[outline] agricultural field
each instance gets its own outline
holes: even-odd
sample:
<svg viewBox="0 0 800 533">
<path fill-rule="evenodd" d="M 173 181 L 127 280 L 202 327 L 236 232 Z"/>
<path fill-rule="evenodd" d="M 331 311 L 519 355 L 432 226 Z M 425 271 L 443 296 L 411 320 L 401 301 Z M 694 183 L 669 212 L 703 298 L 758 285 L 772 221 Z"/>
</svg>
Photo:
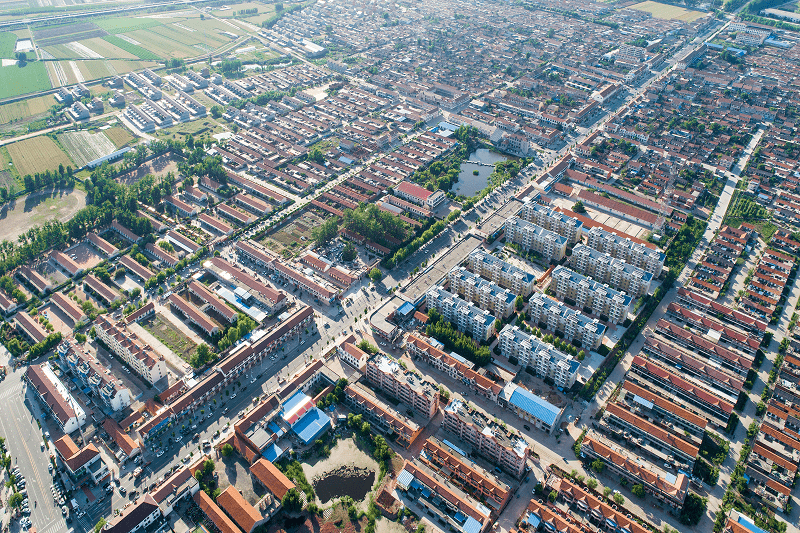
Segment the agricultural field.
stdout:
<svg viewBox="0 0 800 533">
<path fill-rule="evenodd" d="M 31 175 L 58 168 L 59 164 L 75 166 L 65 152 L 49 137 L 44 134 L 7 145 L 8 152 L 15 168 L 20 176 Z"/>
<path fill-rule="evenodd" d="M 103 40 L 137 58 L 145 60 L 159 60 L 161 57 L 143 47 L 129 42 L 118 36 L 114 35 L 108 35 L 103 37 Z"/>
<path fill-rule="evenodd" d="M 104 60 L 96 60 L 94 61 L 85 61 L 77 62 L 78 68 L 84 80 L 91 80 L 115 76 L 116 72 L 111 66 L 109 62 Z"/>
<path fill-rule="evenodd" d="M 681 7 L 650 1 L 645 2 L 630 6 L 631 9 L 637 10 L 650 13 L 654 17 L 667 20 L 679 20 L 690 23 L 706 15 L 706 12 L 685 9 Z"/>
<path fill-rule="evenodd" d="M 324 218 L 313 212 L 306 210 L 301 213 L 298 217 L 285 224 L 279 229 L 268 234 L 262 242 L 267 247 L 279 253 L 290 254 L 292 250 L 296 250 L 305 246 L 312 240 L 312 229 L 324 223 Z"/>
<path fill-rule="evenodd" d="M 23 67 L 19 65 L 0 66 L 0 99 L 11 97 L 33 92 L 48 90 L 52 88 L 44 63 L 37 61 L 25 63 Z"/>
<path fill-rule="evenodd" d="M 0 58 L 14 58 L 14 52 L 15 46 L 17 39 L 17 35 L 13 33 L 7 32 L 0 32 Z"/>
<path fill-rule="evenodd" d="M 55 103 L 51 94 L 39 97 L 32 98 L 22 101 L 0 105 L 0 124 L 4 124 L 23 119 L 29 119 L 49 112 L 50 107 Z"/>
<path fill-rule="evenodd" d="M 116 149 L 123 147 L 136 140 L 136 137 L 132 136 L 124 127 L 114 126 L 105 130 L 104 133 L 109 140 L 113 143 Z"/>
<path fill-rule="evenodd" d="M 142 327 L 150 333 L 166 346 L 174 353 L 182 359 L 188 362 L 196 351 L 197 344 L 189 338 L 181 331 L 168 319 L 158 314 L 141 322 Z"/>
<path fill-rule="evenodd" d="M 141 70 L 145 68 L 149 68 L 160 65 L 156 62 L 152 61 L 136 61 L 114 60 L 107 61 L 113 70 L 119 75 L 123 75 L 129 72 Z"/>
<path fill-rule="evenodd" d="M 106 31 L 91 22 L 81 22 L 57 26 L 38 28 L 33 31 L 33 35 L 37 42 L 38 46 L 43 47 L 73 42 L 96 37 L 100 37 L 107 34 Z"/>
<path fill-rule="evenodd" d="M 87 131 L 64 132 L 56 137 L 75 163 L 79 168 L 84 166 L 91 161 L 114 152 L 116 148 L 113 142 L 102 132 L 93 134 Z"/>
<path fill-rule="evenodd" d="M 10 190 L 15 189 L 22 186 L 22 184 L 17 178 L 15 170 L 11 164 L 11 158 L 6 147 L 0 147 L 0 187 L 5 187 Z"/>
<path fill-rule="evenodd" d="M 149 18 L 114 17 L 99 20 L 95 23 L 101 28 L 110 34 L 119 34 L 137 30 L 148 29 L 152 27 L 158 26 L 162 23 L 155 19 Z"/>
</svg>

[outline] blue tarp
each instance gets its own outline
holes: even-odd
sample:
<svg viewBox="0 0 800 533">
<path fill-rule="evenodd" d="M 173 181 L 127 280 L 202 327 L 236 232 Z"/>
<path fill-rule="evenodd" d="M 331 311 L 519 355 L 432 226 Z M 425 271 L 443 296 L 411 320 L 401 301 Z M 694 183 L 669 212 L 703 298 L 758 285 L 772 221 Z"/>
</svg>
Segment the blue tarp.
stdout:
<svg viewBox="0 0 800 533">
<path fill-rule="evenodd" d="M 305 414 L 292 428 L 292 429 L 304 443 L 306 445 L 314 441 L 324 432 L 331 427 L 331 419 L 318 408 L 314 407 Z"/>
</svg>

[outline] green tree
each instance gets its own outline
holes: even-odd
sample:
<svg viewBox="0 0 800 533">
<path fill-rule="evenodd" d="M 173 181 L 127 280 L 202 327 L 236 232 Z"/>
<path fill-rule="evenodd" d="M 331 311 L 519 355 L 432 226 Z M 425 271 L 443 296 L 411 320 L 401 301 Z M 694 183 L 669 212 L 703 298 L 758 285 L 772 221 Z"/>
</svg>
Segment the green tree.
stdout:
<svg viewBox="0 0 800 533">
<path fill-rule="evenodd" d="M 106 519 L 104 518 L 100 518 L 100 520 L 95 524 L 94 529 L 94 533 L 99 533 L 103 528 L 106 524 Z"/>
<path fill-rule="evenodd" d="M 374 354 L 379 351 L 377 347 L 365 339 L 363 339 L 358 343 L 357 347 L 363 351 L 369 354 Z"/>
<path fill-rule="evenodd" d="M 707 498 L 704 498 L 694 493 L 690 492 L 686 497 L 683 508 L 681 512 L 680 519 L 681 523 L 688 525 L 693 526 L 699 523 L 706 511 L 707 505 Z"/>
<path fill-rule="evenodd" d="M 281 503 L 284 509 L 288 513 L 299 513 L 302 509 L 302 501 L 299 492 L 295 488 L 291 488 L 293 489 L 288 490 L 282 499 Z"/>
<path fill-rule="evenodd" d="M 228 457 L 232 455 L 234 450 L 234 449 L 231 444 L 227 443 L 222 447 L 221 452 L 224 457 Z"/>
<path fill-rule="evenodd" d="M 223 111 L 222 107 L 221 107 L 217 105 L 211 107 L 211 114 L 213 118 L 217 119 L 221 117 L 223 113 Z"/>
<path fill-rule="evenodd" d="M 375 283 L 377 283 L 382 279 L 383 275 L 380 269 L 376 267 L 374 267 L 371 271 L 370 269 L 369 275 L 370 279 Z"/>
<path fill-rule="evenodd" d="M 522 296 L 517 296 L 517 297 L 515 301 L 515 306 L 517 310 L 517 311 L 521 311 L 524 306 L 524 300 Z"/>
<path fill-rule="evenodd" d="M 571 210 L 576 213 L 585 213 L 586 211 L 585 207 L 582 201 L 578 200 L 572 207 Z"/>
<path fill-rule="evenodd" d="M 637 484 L 633 486 L 631 490 L 634 495 L 640 498 L 644 498 L 645 496 L 645 490 L 642 484 Z"/>
<path fill-rule="evenodd" d="M 620 493 L 616 493 L 613 497 L 614 501 L 619 505 L 623 505 L 625 501 L 624 497 Z"/>
<path fill-rule="evenodd" d="M 327 218 L 323 223 L 312 230 L 312 237 L 317 245 L 323 245 L 335 238 L 338 233 L 339 225 L 338 217 L 334 217 Z"/>
<path fill-rule="evenodd" d="M 589 478 L 586 482 L 587 487 L 588 487 L 593 490 L 596 490 L 598 484 L 597 480 L 593 478 Z"/>
<path fill-rule="evenodd" d="M 606 467 L 606 465 L 602 460 L 598 459 L 597 459 L 591 463 L 591 467 L 594 471 L 598 473 L 602 473 Z"/>
<path fill-rule="evenodd" d="M 348 242 L 345 246 L 342 252 L 342 260 L 346 262 L 351 261 L 355 259 L 357 255 L 357 251 L 355 247 L 352 243 Z"/>
<path fill-rule="evenodd" d="M 8 502 L 9 506 L 13 508 L 17 508 L 21 507 L 23 499 L 24 499 L 21 493 L 15 491 L 9 498 Z"/>
</svg>

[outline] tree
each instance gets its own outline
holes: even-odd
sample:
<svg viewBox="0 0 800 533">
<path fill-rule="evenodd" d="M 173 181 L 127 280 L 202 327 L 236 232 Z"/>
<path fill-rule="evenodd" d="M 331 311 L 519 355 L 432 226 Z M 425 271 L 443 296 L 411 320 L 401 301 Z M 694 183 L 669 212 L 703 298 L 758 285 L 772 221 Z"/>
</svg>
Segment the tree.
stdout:
<svg viewBox="0 0 800 533">
<path fill-rule="evenodd" d="M 362 339 L 357 346 L 361 350 L 371 355 L 376 353 L 379 351 L 378 348 L 365 339 Z"/>
<path fill-rule="evenodd" d="M 342 260 L 346 262 L 353 261 L 357 256 L 357 251 L 355 247 L 352 243 L 348 242 L 342 252 Z"/>
<path fill-rule="evenodd" d="M 221 117 L 223 113 L 223 111 L 222 107 L 216 105 L 211 107 L 211 114 L 213 118 L 217 119 Z"/>
<path fill-rule="evenodd" d="M 591 478 L 586 481 L 587 488 L 588 487 L 593 490 L 596 490 L 598 483 L 596 479 L 592 478 Z"/>
<path fill-rule="evenodd" d="M 228 457 L 231 456 L 234 450 L 231 444 L 227 443 L 222 447 L 221 452 L 224 457 Z"/>
<path fill-rule="evenodd" d="M 582 201 L 579 200 L 572 206 L 571 210 L 576 213 L 585 213 L 586 211 L 585 207 Z"/>
<path fill-rule="evenodd" d="M 607 498 L 612 493 L 612 489 L 609 487 L 604 487 L 603 492 L 604 496 Z"/>
<path fill-rule="evenodd" d="M 23 499 L 24 499 L 21 493 L 15 491 L 9 498 L 8 502 L 9 506 L 13 508 L 17 508 L 21 507 Z"/>
<path fill-rule="evenodd" d="M 549 495 L 548 498 L 550 502 L 555 502 L 557 498 L 558 495 L 557 491 L 553 490 Z"/>
<path fill-rule="evenodd" d="M 690 492 L 686 497 L 683 508 L 681 512 L 680 519 L 681 523 L 692 526 L 696 525 L 699 523 L 706 511 L 707 505 L 707 498 L 704 498 L 694 493 Z"/>
<path fill-rule="evenodd" d="M 282 499 L 281 503 L 284 509 L 288 513 L 299 513 L 302 509 L 302 501 L 299 492 L 295 488 L 291 488 L 293 489 L 288 490 Z"/>
<path fill-rule="evenodd" d="M 636 496 L 640 498 L 644 498 L 645 496 L 645 490 L 642 484 L 637 484 L 632 487 L 632 493 Z"/>
<path fill-rule="evenodd" d="M 375 267 L 369 272 L 369 276 L 371 280 L 375 283 L 377 283 L 382 279 L 383 275 L 380 269 L 376 267 Z"/>
<path fill-rule="evenodd" d="M 517 311 L 521 311 L 524 306 L 524 300 L 522 296 L 521 295 L 517 297 L 515 301 L 515 306 Z"/>
<path fill-rule="evenodd" d="M 16 52 L 16 57 L 20 63 L 25 63 L 27 60 L 27 56 L 26 52 L 18 52 L 17 54 Z"/>
<path fill-rule="evenodd" d="M 94 533 L 99 533 L 103 528 L 106 524 L 106 519 L 104 518 L 100 518 L 100 520 L 95 524 L 94 529 Z"/>
<path fill-rule="evenodd" d="M 311 149 L 308 155 L 308 159 L 319 164 L 325 164 L 325 156 L 318 146 Z"/>
<path fill-rule="evenodd" d="M 317 245 L 323 245 L 335 238 L 338 233 L 339 225 L 338 217 L 334 217 L 327 218 L 323 223 L 312 230 L 312 237 Z"/>
<path fill-rule="evenodd" d="M 623 505 L 625 501 L 624 497 L 619 493 L 615 493 L 617 494 L 614 494 L 613 498 L 617 505 Z"/>
<path fill-rule="evenodd" d="M 595 461 L 591 463 L 591 467 L 594 471 L 598 473 L 602 473 L 607 465 L 602 461 L 603 460 L 597 459 Z"/>
</svg>

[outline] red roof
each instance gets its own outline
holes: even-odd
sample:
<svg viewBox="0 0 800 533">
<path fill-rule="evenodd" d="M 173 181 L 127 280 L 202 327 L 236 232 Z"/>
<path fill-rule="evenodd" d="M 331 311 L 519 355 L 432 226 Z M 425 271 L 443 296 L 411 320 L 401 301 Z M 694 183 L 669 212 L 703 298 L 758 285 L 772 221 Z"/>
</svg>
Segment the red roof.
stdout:
<svg viewBox="0 0 800 533">
<path fill-rule="evenodd" d="M 401 183 L 397 185 L 396 190 L 404 193 L 414 197 L 422 201 L 426 200 L 434 193 L 420 186 L 406 181 L 402 181 Z"/>
</svg>

